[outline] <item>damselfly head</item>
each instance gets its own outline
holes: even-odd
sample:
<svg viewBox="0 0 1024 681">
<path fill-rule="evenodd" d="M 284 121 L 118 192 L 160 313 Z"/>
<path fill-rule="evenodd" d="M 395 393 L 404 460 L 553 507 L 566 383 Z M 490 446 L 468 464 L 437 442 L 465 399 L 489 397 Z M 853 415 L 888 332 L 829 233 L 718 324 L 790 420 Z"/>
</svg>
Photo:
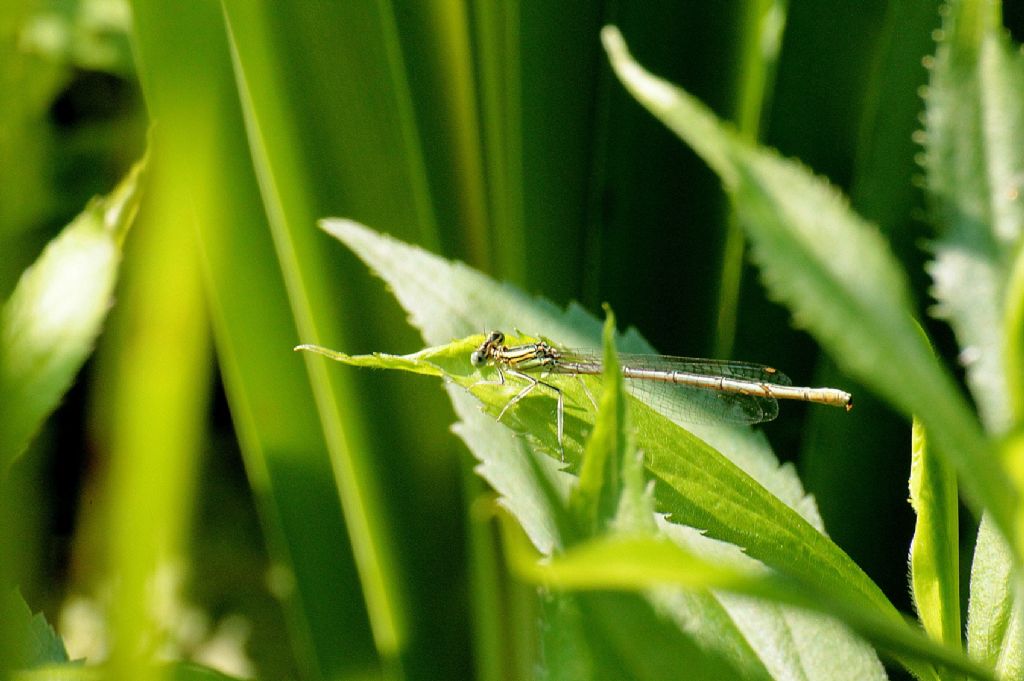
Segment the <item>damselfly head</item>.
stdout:
<svg viewBox="0 0 1024 681">
<path fill-rule="evenodd" d="M 476 367 L 480 367 L 485 364 L 495 348 L 500 346 L 504 343 L 505 337 L 502 332 L 495 330 L 490 333 L 484 343 L 471 353 L 470 358 L 471 364 Z"/>
</svg>

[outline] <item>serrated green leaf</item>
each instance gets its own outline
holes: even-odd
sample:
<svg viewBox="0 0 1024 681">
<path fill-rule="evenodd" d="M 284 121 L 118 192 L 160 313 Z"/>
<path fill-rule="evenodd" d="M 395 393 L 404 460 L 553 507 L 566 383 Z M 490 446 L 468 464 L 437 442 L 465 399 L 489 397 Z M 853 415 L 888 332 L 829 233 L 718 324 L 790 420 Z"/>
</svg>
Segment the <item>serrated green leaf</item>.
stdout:
<svg viewBox="0 0 1024 681">
<path fill-rule="evenodd" d="M 635 398 L 629 398 L 632 420 L 647 470 L 653 479 L 658 510 L 672 513 L 673 522 L 693 525 L 715 537 L 732 541 L 765 562 L 800 573 L 894 617 L 896 611 L 859 569 L 809 522 L 742 471 L 738 463 L 786 497 L 788 502 L 815 519 L 790 472 L 771 464 L 762 442 L 743 429 L 709 426 L 699 429 L 706 440 L 718 443 L 721 453 Z M 560 470 L 555 424 L 556 398 L 549 390 L 535 390 L 506 414 L 501 422 L 528 437 L 517 438 L 494 419 L 522 386 L 479 382 L 493 379 L 493 372 L 469 373 L 469 352 L 484 338 L 478 334 L 450 344 L 425 350 L 398 360 L 369 356 L 357 360 L 360 364 L 402 366 L 421 372 L 423 360 L 436 367 L 462 358 L 458 369 L 449 374 L 448 392 L 462 422 L 455 427 L 482 463 L 477 469 L 501 495 L 536 546 L 547 553 L 563 545 L 565 537 L 559 509 L 564 508 L 573 479 Z M 347 221 L 329 220 L 322 225 L 360 255 L 385 280 L 429 341 L 445 342 L 457 334 L 495 328 L 526 328 L 575 347 L 593 345 L 598 323 L 575 308 L 561 314 L 547 301 L 532 299 L 510 287 L 496 283 L 458 263 L 451 263 Z M 565 451 L 569 470 L 578 468 L 585 435 L 593 429 L 593 406 L 578 380 L 565 376 L 547 376 L 565 397 Z M 839 637 L 829 637 L 829 645 L 859 660 L 866 653 Z M 628 335 L 617 343 L 632 351 L 649 350 L 637 337 Z M 533 336 L 507 333 L 507 343 L 528 342 Z M 592 382 L 588 391 L 599 395 L 599 382 Z"/>
<path fill-rule="evenodd" d="M 451 376 L 459 376 L 468 381 L 473 373 L 465 360 L 473 350 L 481 344 L 484 339 L 483 335 L 469 338 L 457 343 L 451 343 L 445 346 L 427 349 L 410 355 L 401 356 L 384 353 L 374 353 L 370 355 L 350 355 L 312 344 L 298 345 L 294 350 L 312 352 L 351 366 L 382 369 L 399 370 L 436 377 Z"/>
<path fill-rule="evenodd" d="M 544 298 L 529 296 L 509 285 L 498 283 L 461 263 L 446 261 L 400 241 L 376 233 L 350 220 L 330 219 L 321 222 L 321 227 L 351 248 L 384 280 L 399 302 L 409 312 L 411 324 L 421 330 L 427 344 L 439 345 L 460 337 L 496 329 L 523 329 L 539 336 L 554 338 L 568 346 L 577 347 L 597 346 L 600 341 L 600 321 L 575 305 L 564 312 Z M 690 430 L 723 453 L 767 489 L 797 511 L 810 523 L 820 529 L 821 521 L 812 499 L 806 496 L 792 467 L 779 465 L 762 434 L 748 429 L 712 424 L 687 424 Z M 617 346 L 624 352 L 650 353 L 655 350 L 631 329 L 618 337 Z M 463 391 L 448 391 L 455 401 Z M 476 403 L 469 398 L 464 404 L 470 406 Z"/>
<path fill-rule="evenodd" d="M 139 203 L 144 162 L 140 162 L 109 195 L 92 200 L 86 209 L 49 244 L 35 264 L 23 274 L 14 292 L 0 313 L 0 393 L 4 400 L 0 414 L 0 475 L 4 472 L 25 447 L 44 419 L 57 405 L 91 351 L 109 310 L 120 261 L 122 241 L 135 216 Z"/>
<path fill-rule="evenodd" d="M 613 66 L 626 87 L 647 108 L 692 147 L 718 173 L 752 242 L 753 252 L 769 291 L 791 309 L 796 322 L 810 331 L 844 370 L 872 388 L 905 413 L 921 419 L 940 453 L 956 466 L 976 508 L 990 510 L 1004 529 L 1013 528 L 1018 495 L 996 463 L 979 424 L 949 375 L 935 360 L 928 343 L 915 322 L 906 278 L 875 227 L 851 211 L 843 196 L 795 162 L 744 142 L 690 95 L 645 71 L 630 55 L 619 32 L 608 26 L 602 35 Z"/>
<path fill-rule="evenodd" d="M 927 447 L 926 433 L 921 425 L 915 421 L 913 429 L 910 486 L 910 501 L 918 517 L 910 553 L 911 588 L 916 609 L 926 632 L 934 639 L 952 647 L 961 647 L 961 627 L 959 597 L 959 540 L 958 505 L 956 478 L 952 470 Z"/>
<path fill-rule="evenodd" d="M 1024 105 L 1019 94 L 1024 88 L 1024 57 L 1003 30 L 997 3 L 949 2 L 934 59 L 926 100 L 925 170 L 933 217 L 940 234 L 934 245 L 935 259 L 929 269 L 934 280 L 938 314 L 950 321 L 961 347 L 969 385 L 989 431 L 1003 433 L 1014 423 L 1014 406 L 1023 396 L 1009 393 L 1007 345 L 1004 338 L 1007 285 L 1014 260 L 1019 257 L 1024 229 L 1024 206 L 1019 198 L 1024 184 Z"/>
<path fill-rule="evenodd" d="M 708 529 L 713 535 L 737 543 L 767 562 L 784 560 L 787 551 L 778 549 L 782 546 L 813 552 L 818 558 L 806 564 L 793 563 L 790 569 L 815 572 L 818 579 L 834 580 L 838 588 L 856 588 L 862 595 L 877 604 L 888 603 L 877 590 L 833 544 L 721 454 L 644 403 L 630 397 L 630 404 L 638 440 L 644 452 L 644 463 L 656 482 L 656 494 L 661 511 L 672 513 L 677 521 Z M 402 357 L 381 353 L 354 357 L 318 347 L 315 351 L 354 366 L 402 370 L 421 374 L 442 375 L 477 398 L 487 414 L 496 419 L 523 386 L 508 379 L 502 384 L 493 380 L 494 369 L 474 370 L 467 357 L 483 341 L 483 335 L 476 335 Z M 595 431 L 595 414 L 589 397 L 600 389 L 600 384 L 587 379 L 590 388 L 567 376 L 548 376 L 545 380 L 561 390 L 565 404 L 565 455 L 571 471 L 582 468 L 587 437 Z M 550 391 L 536 390 L 503 415 L 503 422 L 515 431 L 527 436 L 553 459 L 560 458 L 556 427 L 557 397 Z M 506 342 L 514 345 L 536 341 L 532 336 L 507 335 Z"/>
<path fill-rule="evenodd" d="M 1020 678 L 1024 672 L 1024 593 L 1015 571 L 1012 553 L 990 518 L 984 516 L 979 527 L 972 564 L 967 626 L 967 649 L 972 658 L 995 669 L 1001 678 L 1012 679 Z"/>
<path fill-rule="evenodd" d="M 5 654 L 14 656 L 0 661 L 0 670 L 29 669 L 49 664 L 67 662 L 69 658 L 62 640 L 47 621 L 42 613 L 33 614 L 21 595 L 17 590 L 6 590 L 0 597 L 0 616 L 4 617 L 3 630 L 19 647 L 15 650 L 8 650 L 5 645 L 0 645 Z M 11 641 L 4 641 L 0 643 L 6 644 Z"/>
</svg>

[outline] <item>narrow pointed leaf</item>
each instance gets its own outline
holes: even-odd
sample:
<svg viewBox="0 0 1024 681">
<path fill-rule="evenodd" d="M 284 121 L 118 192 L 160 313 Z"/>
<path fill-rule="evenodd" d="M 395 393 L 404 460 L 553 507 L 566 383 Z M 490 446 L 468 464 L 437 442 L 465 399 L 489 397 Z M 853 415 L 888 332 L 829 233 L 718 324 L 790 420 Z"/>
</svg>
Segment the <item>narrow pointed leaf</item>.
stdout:
<svg viewBox="0 0 1024 681">
<path fill-rule="evenodd" d="M 911 585 L 915 606 L 926 632 L 936 640 L 952 647 L 961 647 L 961 627 L 959 597 L 959 507 L 955 475 L 945 462 L 929 450 L 924 429 L 915 421 L 913 432 L 910 490 L 910 501 L 917 515 L 917 520 L 910 556 Z"/>
<path fill-rule="evenodd" d="M 288 98 L 279 96 L 280 79 L 289 77 L 288 60 L 318 57 L 319 50 L 267 52 L 266 45 L 276 40 L 274 11 L 260 3 L 228 2 L 224 4 L 228 36 L 253 164 L 289 303 L 300 338 L 315 340 L 339 328 L 337 308 L 327 302 L 332 298 L 329 279 L 320 276 L 323 251 L 312 229 L 320 186 L 310 178 L 312 160 L 301 152 L 308 140 Z M 394 157 L 405 159 L 379 176 L 360 165 L 361 182 L 344 175 L 340 180 L 357 198 L 361 210 L 373 206 L 376 214 L 395 212 L 423 228 L 423 238 L 433 238 L 433 218 L 408 103 L 405 76 L 395 59 L 395 21 L 388 7 L 351 4 L 318 7 L 297 5 L 287 6 L 293 20 L 365 21 L 364 30 L 337 42 L 336 47 L 354 52 L 334 61 L 331 73 L 340 89 L 352 87 L 371 69 L 382 69 L 392 87 L 381 89 L 383 99 L 345 94 L 346 107 L 337 108 L 325 103 L 322 121 L 333 119 L 336 131 L 368 130 L 376 116 L 388 120 L 374 139 Z M 396 660 L 407 652 L 408 630 L 407 604 L 395 540 L 387 520 L 380 480 L 375 472 L 355 389 L 341 377 L 330 380 L 321 361 L 306 364 L 333 472 L 377 650 L 385 660 Z M 399 185 L 413 187 L 411 205 L 405 206 L 405 194 L 398 191 L 393 203 L 379 204 L 376 198 Z M 300 100 L 306 105 L 328 91 L 319 87 Z M 356 165 L 343 158 L 335 173 L 353 172 Z M 339 151 L 332 144 L 322 147 L 326 159 Z M 361 145 L 366 143 L 365 135 L 346 140 Z M 391 171 L 404 175 L 392 185 Z M 324 39 L 326 33 L 312 30 L 309 35 Z"/>
<path fill-rule="evenodd" d="M 583 537 L 592 536 L 606 530 L 616 516 L 620 501 L 627 493 L 624 478 L 626 458 L 635 454 L 628 448 L 633 439 L 627 438 L 628 428 L 623 380 L 616 357 L 614 341 L 614 317 L 610 312 L 604 328 L 604 372 L 595 426 L 585 445 L 578 483 L 570 499 L 570 505 Z M 642 483 L 640 488 L 632 490 L 634 495 L 642 496 Z M 651 516 L 647 513 L 646 522 L 651 523 Z"/>
</svg>

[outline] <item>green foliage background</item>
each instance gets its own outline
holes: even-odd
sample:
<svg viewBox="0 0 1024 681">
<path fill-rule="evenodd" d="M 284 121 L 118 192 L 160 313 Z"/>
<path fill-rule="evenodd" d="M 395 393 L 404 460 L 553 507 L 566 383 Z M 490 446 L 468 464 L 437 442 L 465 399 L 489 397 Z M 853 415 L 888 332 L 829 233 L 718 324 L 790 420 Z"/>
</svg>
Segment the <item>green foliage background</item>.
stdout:
<svg viewBox="0 0 1024 681">
<path fill-rule="evenodd" d="M 736 122 L 740 137 L 772 145 L 843 188 L 857 212 L 878 224 L 912 279 L 921 319 L 927 320 L 928 286 L 919 160 L 924 57 L 934 52 L 940 3 L 903 0 L 582 3 L 190 1 L 14 0 L 0 11 L 0 291 L 7 300 L 22 272 L 93 194 L 108 192 L 151 142 L 144 204 L 126 243 L 116 300 L 94 358 L 10 477 L 4 554 L 30 605 L 55 621 L 68 596 L 85 593 L 100 603 L 111 630 L 128 640 L 112 662 L 132 671 L 151 636 L 172 639 L 186 658 L 201 646 L 168 626 L 177 616 L 147 607 L 153 566 L 184 566 L 175 602 L 195 603 L 213 626 L 240 612 L 253 624 L 248 654 L 265 678 L 522 678 L 533 672 L 532 642 L 538 609 L 530 588 L 507 578 L 493 523 L 473 512 L 487 492 L 464 445 L 447 430 L 453 413 L 435 382 L 307 363 L 290 348 L 306 341 L 354 352 L 412 352 L 423 345 L 392 298 L 361 262 L 315 226 L 321 216 L 346 216 L 555 301 L 597 310 L 604 301 L 663 353 L 740 358 L 779 366 L 801 384 L 838 385 L 857 395 L 853 415 L 786 405 L 779 421 L 764 427 L 781 460 L 795 462 L 831 536 L 901 609 L 909 611 L 905 559 L 913 528 L 907 493 L 911 426 L 821 358 L 810 337 L 793 329 L 787 311 L 769 301 L 745 255 L 743 238 L 712 170 L 628 95 L 612 74 L 598 35 L 603 24 L 618 25 L 638 62 Z M 927 329 L 952 366 L 956 348 L 944 324 Z"/>
</svg>

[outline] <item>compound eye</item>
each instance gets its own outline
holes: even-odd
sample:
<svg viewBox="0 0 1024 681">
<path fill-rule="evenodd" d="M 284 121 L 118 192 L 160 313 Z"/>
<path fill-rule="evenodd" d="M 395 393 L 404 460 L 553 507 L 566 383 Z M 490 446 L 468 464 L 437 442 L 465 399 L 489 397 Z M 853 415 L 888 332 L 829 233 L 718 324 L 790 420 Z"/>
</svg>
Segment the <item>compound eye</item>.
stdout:
<svg viewBox="0 0 1024 681">
<path fill-rule="evenodd" d="M 480 350 L 476 350 L 471 353 L 470 360 L 472 365 L 476 367 L 481 367 L 484 363 L 484 357 Z"/>
<path fill-rule="evenodd" d="M 488 339 L 488 344 L 501 344 L 504 342 L 505 338 L 504 334 L 500 331 L 492 331 Z"/>
</svg>

